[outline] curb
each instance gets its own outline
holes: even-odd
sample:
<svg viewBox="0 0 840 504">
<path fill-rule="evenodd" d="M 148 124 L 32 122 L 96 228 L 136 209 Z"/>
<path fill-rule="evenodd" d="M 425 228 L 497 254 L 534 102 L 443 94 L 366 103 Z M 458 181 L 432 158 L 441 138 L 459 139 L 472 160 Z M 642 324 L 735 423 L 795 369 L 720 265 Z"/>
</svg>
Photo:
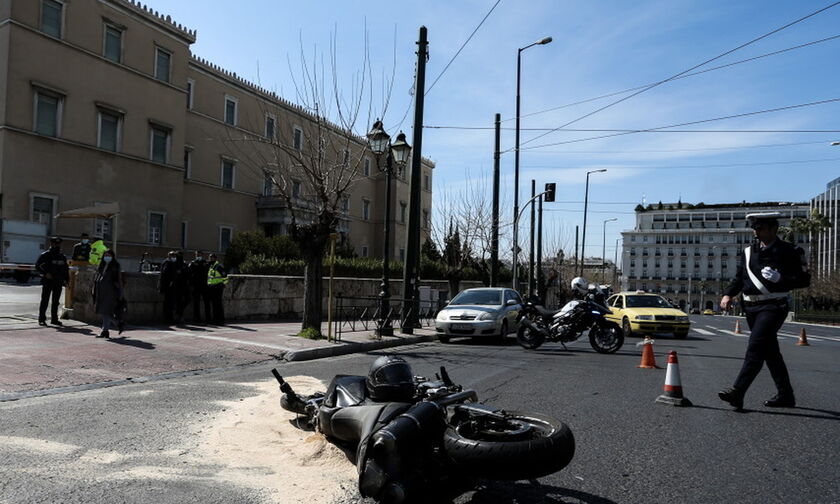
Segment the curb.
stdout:
<svg viewBox="0 0 840 504">
<path fill-rule="evenodd" d="M 354 353 L 366 352 L 381 349 L 433 341 L 435 337 L 432 335 L 419 335 L 421 336 L 399 337 L 392 339 L 375 341 L 360 343 L 353 343 L 299 350 L 286 352 L 281 359 L 290 362 L 312 360 Z"/>
</svg>

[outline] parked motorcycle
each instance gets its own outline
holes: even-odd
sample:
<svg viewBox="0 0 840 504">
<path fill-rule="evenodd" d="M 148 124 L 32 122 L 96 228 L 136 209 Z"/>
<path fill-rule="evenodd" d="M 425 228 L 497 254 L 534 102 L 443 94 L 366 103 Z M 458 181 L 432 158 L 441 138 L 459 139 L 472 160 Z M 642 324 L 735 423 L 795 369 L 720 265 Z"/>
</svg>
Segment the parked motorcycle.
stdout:
<svg viewBox="0 0 840 504">
<path fill-rule="evenodd" d="M 375 360 L 367 376 L 336 375 L 325 392 L 299 397 L 274 368 L 272 372 L 280 385 L 282 408 L 300 415 L 301 419 L 332 441 L 355 449 L 360 494 L 388 504 L 397 504 L 420 500 L 425 492 L 452 478 L 459 480 L 472 477 L 502 480 L 532 479 L 559 471 L 572 460 L 575 449 L 574 437 L 568 426 L 560 421 L 541 414 L 505 410 L 478 403 L 476 392 L 453 383 L 443 366 L 433 380 L 414 375 L 404 359 L 394 356 L 383 356 Z"/>
<path fill-rule="evenodd" d="M 573 300 L 557 311 L 549 310 L 530 301 L 524 303 L 520 312 L 519 328 L 517 332 L 517 342 L 526 349 L 535 349 L 541 346 L 546 340 L 563 344 L 579 339 L 584 333 L 588 333 L 590 344 L 598 353 L 614 353 L 622 347 L 624 342 L 624 334 L 619 325 L 604 318 L 612 311 L 605 305 L 603 292 L 598 286 L 586 284 L 582 278 L 578 277 L 572 281 L 572 290 L 585 293 L 582 300 Z"/>
</svg>

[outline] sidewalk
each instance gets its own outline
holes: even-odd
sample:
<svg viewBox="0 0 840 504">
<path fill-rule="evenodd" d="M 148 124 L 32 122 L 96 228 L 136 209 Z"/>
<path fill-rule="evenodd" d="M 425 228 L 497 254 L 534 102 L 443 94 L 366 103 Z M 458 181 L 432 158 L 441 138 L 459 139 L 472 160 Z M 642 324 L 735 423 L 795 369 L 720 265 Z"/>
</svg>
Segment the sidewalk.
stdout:
<svg viewBox="0 0 840 504">
<path fill-rule="evenodd" d="M 300 329 L 300 323 L 256 322 L 233 322 L 225 326 L 201 326 L 189 324 L 177 327 L 143 327 L 129 326 L 121 336 L 113 329 L 111 339 L 94 338 L 101 329 L 77 321 L 63 320 L 64 327 L 41 327 L 33 317 L 0 317 L 0 402 L 82 388 L 91 388 L 151 380 L 272 360 L 300 361 L 416 343 L 433 340 L 434 330 L 430 328 L 416 330 L 414 335 L 397 335 L 376 340 L 372 331 L 343 332 L 341 342 L 302 339 L 294 336 Z"/>
</svg>

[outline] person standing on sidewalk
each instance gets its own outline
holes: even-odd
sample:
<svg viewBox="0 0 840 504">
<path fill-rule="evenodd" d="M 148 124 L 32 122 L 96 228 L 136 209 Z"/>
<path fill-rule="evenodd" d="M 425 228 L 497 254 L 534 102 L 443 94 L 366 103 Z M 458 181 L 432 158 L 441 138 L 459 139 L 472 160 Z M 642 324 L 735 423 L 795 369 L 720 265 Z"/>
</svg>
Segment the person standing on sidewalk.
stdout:
<svg viewBox="0 0 840 504">
<path fill-rule="evenodd" d="M 116 311 L 120 302 L 123 298 L 123 290 L 121 268 L 112 250 L 107 250 L 102 257 L 94 280 L 93 297 L 96 312 L 102 316 L 102 332 L 97 337 L 106 338 L 110 337 L 109 331 Z M 123 329 L 123 321 L 119 319 L 119 334 Z"/>
<path fill-rule="evenodd" d="M 201 310 L 201 305 L 203 302 L 204 308 L 205 320 L 210 320 L 211 304 L 208 295 L 208 273 L 210 265 L 205 259 L 203 251 L 199 250 L 195 252 L 195 259 L 191 261 L 188 267 L 190 286 L 192 290 L 193 314 L 193 322 L 198 323 L 202 323 Z"/>
<path fill-rule="evenodd" d="M 777 333 L 785 321 L 790 308 L 789 290 L 807 287 L 810 283 L 810 275 L 807 271 L 802 250 L 777 236 L 781 214 L 776 212 L 750 214 L 746 216 L 755 234 L 756 240 L 743 251 L 735 279 L 726 289 L 720 303 L 721 310 L 728 310 L 732 304 L 732 298 L 743 293 L 743 308 L 751 331 L 742 367 L 732 387 L 719 392 L 719 398 L 740 410 L 747 390 L 760 371 L 765 362 L 777 387 L 777 395 L 763 403 L 769 407 L 795 407 L 795 398 L 788 372 L 779 347 Z"/>
<path fill-rule="evenodd" d="M 223 305 L 223 294 L 225 285 L 228 283 L 229 279 L 223 265 L 218 262 L 216 254 L 212 253 L 208 256 L 210 264 L 207 276 L 207 289 L 212 308 L 212 322 L 216 325 L 224 325 L 225 321 Z M 208 313 L 208 321 L 211 318 Z"/>
<path fill-rule="evenodd" d="M 186 267 L 183 260 L 183 255 L 174 250 L 168 252 L 168 257 L 161 268 L 158 287 L 159 292 L 164 295 L 163 308 L 165 322 L 169 324 L 180 323 L 182 318 L 183 313 L 186 281 Z"/>
<path fill-rule="evenodd" d="M 50 249 L 39 255 L 34 268 L 42 275 L 41 283 L 42 291 L 39 312 L 39 325 L 46 326 L 46 309 L 52 296 L 51 313 L 51 324 L 59 326 L 63 325 L 60 321 L 58 315 L 59 301 L 61 294 L 62 287 L 67 284 L 69 276 L 69 268 L 66 257 L 60 250 L 62 239 L 58 237 L 52 237 L 50 241 Z"/>
<path fill-rule="evenodd" d="M 88 233 L 82 233 L 81 236 L 80 242 L 74 245 L 72 257 L 72 260 L 78 262 L 88 262 L 91 250 L 91 247 Z"/>
</svg>

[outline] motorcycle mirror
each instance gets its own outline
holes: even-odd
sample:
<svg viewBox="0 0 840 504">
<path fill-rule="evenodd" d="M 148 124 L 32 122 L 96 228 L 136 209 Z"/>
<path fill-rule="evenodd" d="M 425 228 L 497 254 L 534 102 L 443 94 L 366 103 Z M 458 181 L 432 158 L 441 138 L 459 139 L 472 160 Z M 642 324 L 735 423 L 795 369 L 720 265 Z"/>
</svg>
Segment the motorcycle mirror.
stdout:
<svg viewBox="0 0 840 504">
<path fill-rule="evenodd" d="M 440 366 L 440 375 L 442 380 L 446 386 L 450 386 L 454 385 L 454 383 L 449 376 L 444 366 Z"/>
</svg>

